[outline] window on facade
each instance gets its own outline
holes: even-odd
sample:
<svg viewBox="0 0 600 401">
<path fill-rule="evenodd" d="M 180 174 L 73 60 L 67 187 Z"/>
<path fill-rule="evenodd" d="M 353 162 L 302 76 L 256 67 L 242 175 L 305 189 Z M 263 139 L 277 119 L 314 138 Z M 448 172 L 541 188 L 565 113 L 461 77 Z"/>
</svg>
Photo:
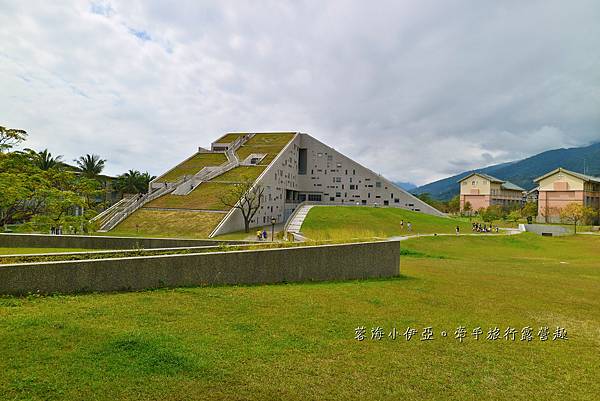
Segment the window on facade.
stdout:
<svg viewBox="0 0 600 401">
<path fill-rule="evenodd" d="M 387 205 L 385 206 L 389 205 L 389 201 L 388 200 L 384 200 L 384 205 Z"/>
<path fill-rule="evenodd" d="M 329 199 L 332 203 L 333 201 L 334 203 L 335 199 L 334 197 L 330 197 Z"/>
<path fill-rule="evenodd" d="M 321 195 L 319 194 L 308 194 L 308 201 L 313 201 L 320 202 L 321 200 Z"/>
<path fill-rule="evenodd" d="M 362 205 L 366 205 L 367 203 L 367 201 L 365 200 L 361 200 Z"/>
<path fill-rule="evenodd" d="M 341 193 L 340 192 L 336 192 L 335 196 L 337 197 L 341 197 Z"/>
<path fill-rule="evenodd" d="M 375 187 L 377 188 L 381 188 L 381 182 L 376 182 Z"/>
<path fill-rule="evenodd" d="M 353 175 L 355 175 L 355 170 L 353 168 Z"/>
</svg>

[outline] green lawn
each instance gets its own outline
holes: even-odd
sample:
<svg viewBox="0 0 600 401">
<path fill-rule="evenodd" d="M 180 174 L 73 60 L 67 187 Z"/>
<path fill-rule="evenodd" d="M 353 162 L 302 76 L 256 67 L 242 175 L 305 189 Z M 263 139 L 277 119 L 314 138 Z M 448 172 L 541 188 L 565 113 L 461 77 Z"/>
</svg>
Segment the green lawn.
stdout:
<svg viewBox="0 0 600 401">
<path fill-rule="evenodd" d="M 265 170 L 266 166 L 238 166 L 215 178 L 210 182 L 234 182 L 253 181 Z"/>
<path fill-rule="evenodd" d="M 211 232 L 224 217 L 224 213 L 201 212 L 189 211 L 171 211 L 147 209 L 143 208 L 136 211 L 113 229 L 109 232 L 112 235 L 166 237 L 191 238 L 207 238 Z"/>
<path fill-rule="evenodd" d="M 301 228 L 302 233 L 309 238 L 317 240 L 380 237 L 386 237 L 422 233 L 454 233 L 458 224 L 462 233 L 471 232 L 471 224 L 467 221 L 463 221 L 450 218 L 439 217 L 397 208 L 381 208 L 354 206 L 316 206 L 310 210 Z M 408 232 L 407 223 L 412 222 L 412 231 Z M 404 220 L 404 230 L 399 224 Z"/>
<path fill-rule="evenodd" d="M 217 166 L 225 163 L 227 159 L 224 153 L 198 153 L 189 159 L 183 162 L 167 173 L 157 179 L 157 182 L 173 182 L 185 175 L 193 175 L 200 171 L 203 168 L 209 166 Z"/>
<path fill-rule="evenodd" d="M 523 234 L 518 236 L 421 238 L 402 242 L 401 277 L 394 279 L 308 284 L 189 288 L 130 293 L 0 299 L 0 399 L 62 400 L 83 399 L 105 400 L 274 399 L 302 400 L 375 399 L 529 400 L 534 399 L 596 400 L 600 390 L 600 267 L 598 262 L 600 238 L 586 236 L 549 238 Z M 534 339 L 530 342 L 515 340 L 485 340 L 486 332 L 497 325 L 499 329 L 533 327 Z M 566 328 L 569 340 L 540 341 L 536 333 L 541 326 Z M 464 326 L 469 332 L 462 344 L 453 337 L 458 326 Z M 370 340 L 371 328 L 379 326 L 385 331 L 383 340 Z M 356 327 L 365 326 L 368 338 L 361 342 L 354 339 Z M 433 341 L 420 341 L 421 333 L 429 325 L 434 333 Z M 417 329 L 417 335 L 408 342 L 402 335 L 408 327 Z M 476 342 L 469 333 L 479 325 L 485 334 Z M 394 326 L 400 332 L 395 341 L 386 336 Z M 441 330 L 448 331 L 448 338 L 441 337 Z"/>
<path fill-rule="evenodd" d="M 146 204 L 145 207 L 164 208 L 190 209 L 205 210 L 215 210 L 228 211 L 229 207 L 222 205 L 221 198 L 230 192 L 233 184 L 229 184 L 209 181 L 202 183 L 187 195 L 177 195 L 167 194 Z"/>
<path fill-rule="evenodd" d="M 79 252 L 90 251 L 89 249 L 73 248 L 34 248 L 12 247 L 0 247 L 0 255 L 28 254 L 47 253 L 70 252 Z"/>
<path fill-rule="evenodd" d="M 256 134 L 241 147 L 236 152 L 240 160 L 244 160 L 248 156 L 253 153 L 265 153 L 268 155 L 261 161 L 261 165 L 268 165 L 287 144 L 294 137 L 294 133 L 272 133 L 268 134 Z"/>
</svg>

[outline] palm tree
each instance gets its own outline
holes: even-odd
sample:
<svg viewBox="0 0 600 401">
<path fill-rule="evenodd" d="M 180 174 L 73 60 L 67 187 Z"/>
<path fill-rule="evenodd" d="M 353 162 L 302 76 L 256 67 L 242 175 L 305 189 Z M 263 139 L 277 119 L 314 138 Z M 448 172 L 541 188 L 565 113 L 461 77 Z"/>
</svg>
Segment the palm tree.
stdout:
<svg viewBox="0 0 600 401">
<path fill-rule="evenodd" d="M 117 185 L 119 189 L 124 193 L 140 193 L 139 184 L 141 173 L 136 170 L 130 170 L 123 174 L 118 176 L 118 181 Z"/>
<path fill-rule="evenodd" d="M 105 159 L 101 159 L 99 155 L 93 154 L 87 154 L 74 160 L 79 170 L 84 176 L 88 178 L 95 179 L 100 175 L 104 168 L 106 160 Z"/>
<path fill-rule="evenodd" d="M 28 155 L 31 159 L 36 167 L 46 171 L 55 168 L 63 167 L 62 156 L 63 155 L 59 155 L 54 158 L 51 153 L 46 149 L 42 150 L 44 151 L 37 152 L 31 149 L 27 148 L 24 153 Z"/>
<path fill-rule="evenodd" d="M 156 178 L 156 176 L 151 176 L 147 171 L 139 175 L 140 176 L 139 181 L 140 187 L 139 187 L 142 193 L 147 193 L 149 189 L 149 186 L 150 182 Z"/>
</svg>

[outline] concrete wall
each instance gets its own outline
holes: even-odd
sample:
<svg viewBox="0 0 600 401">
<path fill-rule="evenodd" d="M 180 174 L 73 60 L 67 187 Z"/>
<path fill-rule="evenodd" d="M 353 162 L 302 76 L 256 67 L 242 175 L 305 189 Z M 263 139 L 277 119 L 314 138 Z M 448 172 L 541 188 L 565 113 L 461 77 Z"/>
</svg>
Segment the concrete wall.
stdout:
<svg viewBox="0 0 600 401">
<path fill-rule="evenodd" d="M 131 249 L 142 248 L 146 249 L 178 247 L 193 246 L 216 245 L 223 243 L 247 243 L 243 241 L 225 241 L 194 239 L 145 238 L 127 237 L 91 236 L 59 235 L 29 234 L 0 234 L 0 247 L 19 247 L 42 248 L 72 248 L 95 249 Z"/>
<path fill-rule="evenodd" d="M 102 292 L 111 291 L 138 290 L 163 287 L 232 284 L 250 284 L 359 279 L 398 276 L 400 267 L 400 242 L 372 242 L 364 243 L 247 251 L 238 251 L 203 254 L 170 255 L 100 260 L 53 262 L 0 266 L 0 294 L 20 295 L 31 292 L 50 293 Z"/>
<path fill-rule="evenodd" d="M 523 230 L 527 232 L 532 232 L 539 235 L 545 234 L 547 235 L 551 234 L 553 236 L 561 236 L 574 234 L 571 230 L 561 226 L 557 226 L 537 224 L 521 224 Z"/>
</svg>

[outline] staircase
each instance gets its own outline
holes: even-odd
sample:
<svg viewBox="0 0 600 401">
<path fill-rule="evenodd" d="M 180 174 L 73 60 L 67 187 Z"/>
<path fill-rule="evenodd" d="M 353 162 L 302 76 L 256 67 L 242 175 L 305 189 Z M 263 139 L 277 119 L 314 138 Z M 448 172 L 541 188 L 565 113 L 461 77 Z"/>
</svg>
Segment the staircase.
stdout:
<svg viewBox="0 0 600 401">
<path fill-rule="evenodd" d="M 248 140 L 254 136 L 254 133 L 241 136 L 231 143 L 225 153 L 228 161 L 220 166 L 209 166 L 202 168 L 199 172 L 192 176 L 185 176 L 172 183 L 165 183 L 158 188 L 154 187 L 151 192 L 142 196 L 136 196 L 123 199 L 90 220 L 92 221 L 98 221 L 100 225 L 99 232 L 106 232 L 112 229 L 134 212 L 149 202 L 169 193 L 176 195 L 187 195 L 203 182 L 208 181 L 238 166 L 240 162 L 235 152 Z"/>
<path fill-rule="evenodd" d="M 195 189 L 202 183 L 210 180 L 240 165 L 240 161 L 237 156 L 236 152 L 245 142 L 251 138 L 254 134 L 250 134 L 241 136 L 229 145 L 229 146 L 225 153 L 228 160 L 227 162 L 219 166 L 213 166 L 205 167 L 193 176 L 189 177 L 185 177 L 182 183 L 178 185 L 176 189 L 171 193 L 174 195 L 187 195 Z"/>
<path fill-rule="evenodd" d="M 106 232 L 114 228 L 127 217 L 147 203 L 172 191 L 176 186 L 181 184 L 181 179 L 174 183 L 166 183 L 166 185 L 151 192 L 140 196 L 136 196 L 129 198 L 125 198 L 102 213 L 108 212 L 99 220 L 100 224 L 99 232 Z"/>
<path fill-rule="evenodd" d="M 310 210 L 314 205 L 310 204 L 300 204 L 297 208 L 295 212 L 291 215 L 285 227 L 284 231 L 290 233 L 294 235 L 300 234 L 300 230 L 304 220 Z"/>
</svg>

